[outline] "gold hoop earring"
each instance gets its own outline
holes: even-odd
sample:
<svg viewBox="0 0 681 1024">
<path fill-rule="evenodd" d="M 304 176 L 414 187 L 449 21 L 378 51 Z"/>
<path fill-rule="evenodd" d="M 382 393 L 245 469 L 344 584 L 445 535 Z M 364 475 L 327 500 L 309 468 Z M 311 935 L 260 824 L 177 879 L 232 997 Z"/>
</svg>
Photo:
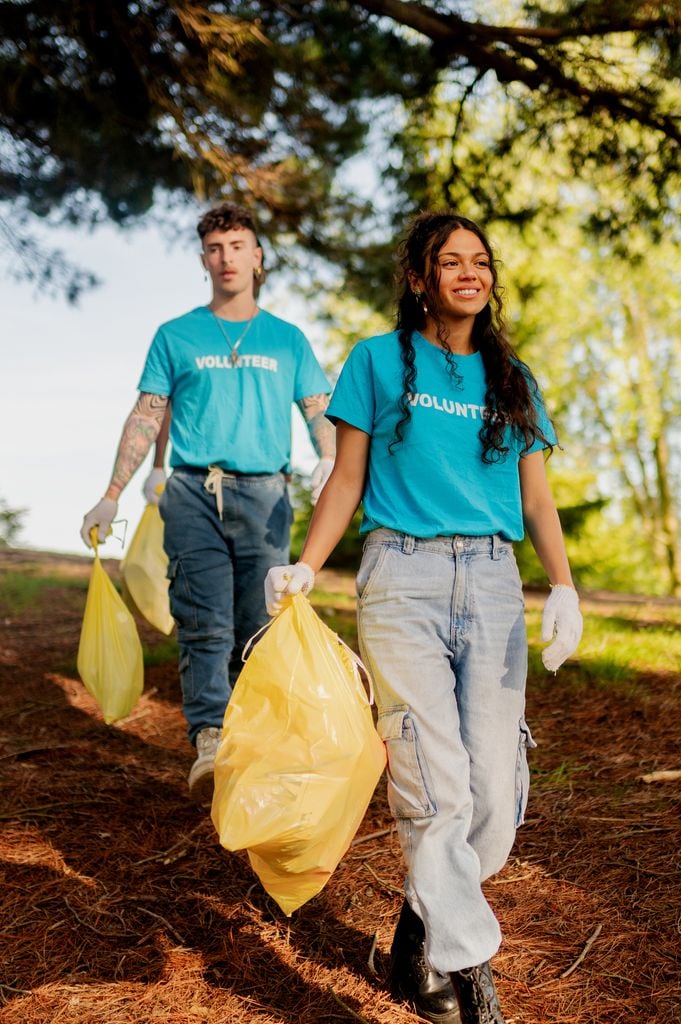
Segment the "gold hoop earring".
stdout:
<svg viewBox="0 0 681 1024">
<path fill-rule="evenodd" d="M 263 274 L 263 270 L 262 266 L 255 267 L 253 273 L 255 278 L 258 282 L 262 278 Z"/>
</svg>

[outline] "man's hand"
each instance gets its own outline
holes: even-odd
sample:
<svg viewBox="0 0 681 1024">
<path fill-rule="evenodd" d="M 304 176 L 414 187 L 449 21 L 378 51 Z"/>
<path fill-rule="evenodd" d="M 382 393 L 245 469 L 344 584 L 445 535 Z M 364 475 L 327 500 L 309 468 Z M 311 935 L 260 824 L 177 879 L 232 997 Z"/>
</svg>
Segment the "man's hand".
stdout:
<svg viewBox="0 0 681 1024">
<path fill-rule="evenodd" d="M 311 476 L 311 500 L 313 505 L 315 505 L 334 467 L 334 459 L 327 457 L 321 457 Z"/>
<path fill-rule="evenodd" d="M 579 599 L 575 589 L 566 585 L 555 585 L 545 603 L 542 620 L 541 641 L 547 642 L 553 639 L 552 643 L 542 651 L 542 660 L 546 669 L 555 673 L 560 666 L 577 648 L 581 639 L 583 628 L 583 620 L 579 608 Z"/>
<path fill-rule="evenodd" d="M 115 500 L 105 497 L 92 509 L 84 517 L 80 533 L 83 540 L 87 547 L 93 547 L 89 533 L 93 527 L 98 527 L 97 535 L 99 543 L 103 543 L 110 531 L 111 525 L 118 511 L 118 504 Z"/>
<path fill-rule="evenodd" d="M 163 492 L 166 482 L 166 475 L 163 467 L 154 467 L 145 481 L 143 487 L 143 495 L 149 504 L 158 505 L 161 493 Z"/>
<path fill-rule="evenodd" d="M 264 583 L 266 607 L 268 615 L 273 616 L 279 613 L 282 607 L 281 601 L 284 595 L 293 595 L 301 592 L 306 594 L 313 588 L 315 576 L 313 570 L 305 563 L 299 562 L 292 565 L 278 566 L 272 567 L 268 572 Z"/>
</svg>

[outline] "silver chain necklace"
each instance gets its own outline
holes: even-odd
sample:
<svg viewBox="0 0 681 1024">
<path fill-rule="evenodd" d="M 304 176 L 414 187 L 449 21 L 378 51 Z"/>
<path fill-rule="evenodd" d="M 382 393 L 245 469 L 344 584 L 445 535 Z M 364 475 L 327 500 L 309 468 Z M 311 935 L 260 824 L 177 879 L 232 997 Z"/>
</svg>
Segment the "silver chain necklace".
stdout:
<svg viewBox="0 0 681 1024">
<path fill-rule="evenodd" d="M 232 367 L 236 367 L 239 358 L 238 351 L 240 345 L 246 336 L 258 312 L 257 304 L 252 314 L 237 340 L 233 343 L 230 338 L 223 323 L 213 310 L 208 307 L 213 317 L 230 348 L 230 354 L 229 359 Z"/>
</svg>

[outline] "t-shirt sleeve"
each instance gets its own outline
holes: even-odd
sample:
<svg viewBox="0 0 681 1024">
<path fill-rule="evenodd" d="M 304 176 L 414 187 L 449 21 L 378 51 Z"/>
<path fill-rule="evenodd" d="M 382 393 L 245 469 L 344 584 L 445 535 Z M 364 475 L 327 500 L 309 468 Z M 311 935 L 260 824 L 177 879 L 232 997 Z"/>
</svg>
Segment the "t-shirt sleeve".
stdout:
<svg viewBox="0 0 681 1024">
<path fill-rule="evenodd" d="M 330 393 L 331 387 L 307 339 L 302 333 L 298 331 L 298 356 L 296 364 L 294 395 L 294 400 L 298 401 L 311 395 L 326 394 Z"/>
<path fill-rule="evenodd" d="M 343 367 L 335 387 L 326 416 L 334 423 L 341 420 L 371 435 L 374 429 L 376 407 L 374 383 L 371 368 L 371 357 L 368 347 L 360 343 L 352 350 Z"/>
<path fill-rule="evenodd" d="M 148 353 L 138 386 L 139 391 L 157 395 L 170 396 L 173 389 L 173 378 L 172 365 L 168 351 L 167 340 L 163 328 L 159 328 L 154 337 Z"/>
</svg>

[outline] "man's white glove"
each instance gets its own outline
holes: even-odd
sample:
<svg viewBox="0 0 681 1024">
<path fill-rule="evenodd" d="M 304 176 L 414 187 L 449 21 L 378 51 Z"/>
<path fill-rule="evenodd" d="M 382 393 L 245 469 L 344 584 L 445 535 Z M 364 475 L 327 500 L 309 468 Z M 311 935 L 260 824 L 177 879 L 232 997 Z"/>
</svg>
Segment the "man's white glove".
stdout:
<svg viewBox="0 0 681 1024">
<path fill-rule="evenodd" d="M 83 540 L 87 547 L 92 547 L 90 532 L 93 527 L 98 527 L 98 540 L 101 544 L 106 538 L 110 530 L 111 525 L 118 511 L 118 504 L 115 500 L 104 497 L 84 517 L 80 533 Z"/>
<path fill-rule="evenodd" d="M 158 505 L 161 494 L 165 488 L 166 480 L 165 470 L 161 467 L 154 467 L 145 481 L 143 487 L 143 494 L 149 504 Z"/>
<path fill-rule="evenodd" d="M 310 496 L 313 505 L 316 504 L 321 492 L 329 477 L 334 467 L 334 458 L 322 457 L 312 473 L 310 482 L 311 490 Z"/>
<path fill-rule="evenodd" d="M 282 607 L 282 599 L 285 594 L 293 595 L 301 592 L 307 594 L 312 588 L 314 584 L 315 574 L 306 563 L 299 562 L 295 564 L 272 567 L 268 572 L 264 583 L 266 608 L 270 617 L 278 614 Z"/>
<path fill-rule="evenodd" d="M 577 649 L 582 635 L 583 621 L 579 608 L 579 599 L 575 589 L 567 585 L 554 585 L 545 603 L 542 620 L 541 637 L 542 642 L 554 641 L 542 651 L 542 660 L 546 669 L 555 673 L 560 666 Z"/>
</svg>

